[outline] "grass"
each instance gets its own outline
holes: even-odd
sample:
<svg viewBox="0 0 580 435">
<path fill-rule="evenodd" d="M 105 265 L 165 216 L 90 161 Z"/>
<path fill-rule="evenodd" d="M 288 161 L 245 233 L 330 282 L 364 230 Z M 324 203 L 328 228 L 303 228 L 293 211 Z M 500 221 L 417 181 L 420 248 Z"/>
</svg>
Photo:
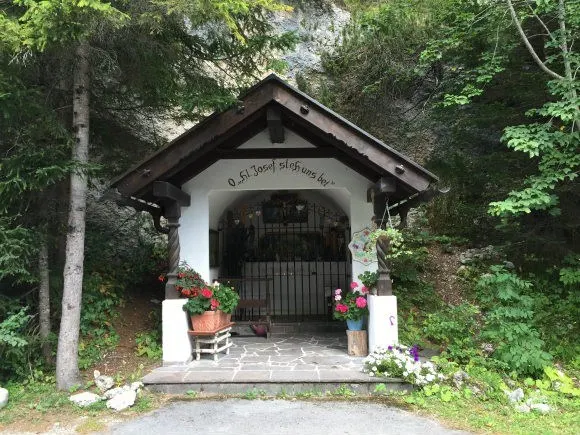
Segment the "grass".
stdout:
<svg viewBox="0 0 580 435">
<path fill-rule="evenodd" d="M 427 397 L 418 392 L 407 394 L 400 392 L 378 392 L 381 394 L 359 396 L 345 386 L 335 390 L 324 393 L 320 391 L 309 391 L 293 393 L 282 391 L 276 396 L 268 396 L 263 390 L 253 389 L 241 395 L 219 395 L 218 400 L 229 398 L 239 398 L 251 400 L 263 399 L 274 399 L 314 401 L 358 401 L 402 408 L 440 421 L 449 427 L 483 433 L 526 434 L 575 434 L 580 432 L 580 399 L 560 398 L 550 405 L 555 409 L 547 414 L 516 412 L 511 405 L 492 400 L 484 401 L 475 397 L 455 399 L 445 403 L 435 396 Z M 158 408 L 168 401 L 179 399 L 175 397 L 142 391 L 134 407 L 119 413 L 108 410 L 102 402 L 87 408 L 79 408 L 68 400 L 70 393 L 56 391 L 54 384 L 43 383 L 22 385 L 12 384 L 6 385 L 10 392 L 10 401 L 6 408 L 0 411 L 0 430 L 40 432 L 49 430 L 55 423 L 59 423 L 61 427 L 68 426 L 81 433 L 104 431 L 112 418 L 121 419 L 134 418 L 140 414 Z M 186 400 L 213 399 L 192 391 L 181 397 Z"/>
<path fill-rule="evenodd" d="M 443 402 L 437 399 L 428 397 L 420 406 L 414 405 L 410 408 L 428 417 L 435 417 L 452 428 L 465 429 L 473 431 L 512 434 L 576 434 L 580 432 L 580 400 L 562 399 L 552 412 L 545 414 L 540 414 L 535 412 L 521 413 L 515 411 L 511 405 L 491 401 L 483 402 L 477 399 L 463 399 L 450 402 Z"/>
<path fill-rule="evenodd" d="M 22 384 L 10 383 L 4 386 L 9 390 L 10 398 L 6 407 L 0 411 L 0 430 L 11 432 L 45 432 L 57 423 L 62 427 L 67 426 L 75 427 L 77 431 L 86 433 L 102 430 L 101 425 L 106 426 L 111 417 L 124 419 L 133 417 L 156 408 L 164 402 L 166 396 L 153 394 L 146 391 L 141 391 L 134 406 L 124 411 L 116 412 L 107 409 L 104 400 L 85 408 L 81 408 L 70 402 L 69 398 L 72 393 L 57 391 L 54 383 L 34 383 Z"/>
</svg>

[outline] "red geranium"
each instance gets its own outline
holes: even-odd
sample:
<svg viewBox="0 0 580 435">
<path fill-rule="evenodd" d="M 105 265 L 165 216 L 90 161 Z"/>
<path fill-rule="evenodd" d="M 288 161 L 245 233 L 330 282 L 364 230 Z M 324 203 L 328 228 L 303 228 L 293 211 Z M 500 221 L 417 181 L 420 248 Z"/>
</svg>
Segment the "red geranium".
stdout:
<svg viewBox="0 0 580 435">
<path fill-rule="evenodd" d="M 368 314 L 367 291 L 366 287 L 362 286 L 355 282 L 350 284 L 352 291 L 344 292 L 340 289 L 336 289 L 334 292 L 335 308 L 334 306 L 333 318 L 341 320 L 357 320 Z"/>
<path fill-rule="evenodd" d="M 213 294 L 212 290 L 211 290 L 207 288 L 203 288 L 205 289 L 201 290 L 201 295 L 206 298 L 211 298 Z"/>
</svg>

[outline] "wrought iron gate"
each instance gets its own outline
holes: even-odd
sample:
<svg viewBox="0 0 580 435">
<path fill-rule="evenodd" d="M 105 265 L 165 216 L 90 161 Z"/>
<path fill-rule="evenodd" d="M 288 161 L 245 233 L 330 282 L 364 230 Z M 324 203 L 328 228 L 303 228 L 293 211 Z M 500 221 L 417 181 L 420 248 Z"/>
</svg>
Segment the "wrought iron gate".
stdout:
<svg viewBox="0 0 580 435">
<path fill-rule="evenodd" d="M 228 210 L 220 226 L 222 261 L 220 267 L 220 276 L 237 278 L 239 295 L 245 299 L 265 299 L 269 296 L 271 313 L 277 321 L 294 321 L 325 320 L 331 318 L 334 289 L 347 287 L 351 277 L 351 265 L 347 246 L 350 233 L 348 218 L 342 213 L 302 199 L 295 193 L 279 193 L 272 195 L 269 200 Z M 266 312 L 250 312 L 243 314 L 248 318 L 262 316 Z"/>
</svg>

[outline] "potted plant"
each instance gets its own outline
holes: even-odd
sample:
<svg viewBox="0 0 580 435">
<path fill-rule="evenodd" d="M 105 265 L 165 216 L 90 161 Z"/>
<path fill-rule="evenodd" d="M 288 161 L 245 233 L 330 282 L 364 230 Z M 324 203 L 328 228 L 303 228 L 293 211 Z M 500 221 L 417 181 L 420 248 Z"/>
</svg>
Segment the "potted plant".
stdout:
<svg viewBox="0 0 580 435">
<path fill-rule="evenodd" d="M 357 275 L 359 279 L 363 285 L 363 287 L 367 289 L 369 294 L 376 294 L 376 289 L 378 281 L 379 275 L 378 271 L 369 272 L 371 271 L 366 271 L 361 274 Z"/>
<path fill-rule="evenodd" d="M 351 290 L 343 293 L 342 289 L 336 289 L 334 294 L 335 304 L 333 314 L 333 318 L 340 320 L 346 320 L 348 329 L 351 330 L 362 330 L 364 318 L 364 316 L 368 314 L 367 296 L 368 290 L 364 285 L 360 286 L 355 281 L 350 284 Z"/>
<path fill-rule="evenodd" d="M 194 331 L 213 331 L 226 324 L 229 323 L 228 314 L 231 320 L 231 314 L 238 302 L 239 297 L 235 291 L 229 287 L 216 282 L 214 285 L 208 285 L 198 273 L 185 263 L 182 263 L 179 267 L 175 287 L 179 294 L 188 299 L 183 308 L 191 317 L 192 326 Z"/>
<path fill-rule="evenodd" d="M 216 281 L 212 285 L 214 293 L 214 298 L 218 301 L 219 305 L 219 310 L 223 313 L 222 320 L 224 324 L 229 324 L 231 321 L 231 316 L 234 310 L 238 304 L 240 298 L 238 294 L 233 287 L 230 287 Z"/>
</svg>

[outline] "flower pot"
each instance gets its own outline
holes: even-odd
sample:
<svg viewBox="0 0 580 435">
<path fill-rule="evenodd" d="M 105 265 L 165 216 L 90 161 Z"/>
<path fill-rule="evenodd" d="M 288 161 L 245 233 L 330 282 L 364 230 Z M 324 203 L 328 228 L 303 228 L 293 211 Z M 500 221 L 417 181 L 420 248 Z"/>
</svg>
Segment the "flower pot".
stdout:
<svg viewBox="0 0 580 435">
<path fill-rule="evenodd" d="M 359 331 L 362 330 L 363 326 L 363 320 L 365 320 L 361 317 L 360 319 L 352 320 L 353 319 L 348 319 L 346 320 L 347 324 L 347 329 L 355 331 Z"/>
<path fill-rule="evenodd" d="M 214 331 L 224 324 L 222 324 L 222 312 L 218 310 L 214 311 L 206 311 L 202 314 L 195 315 L 191 315 L 191 321 L 193 330 L 197 332 Z"/>
<path fill-rule="evenodd" d="M 230 313 L 226 313 L 220 310 L 221 321 L 221 325 L 224 326 L 230 323 L 231 321 L 232 314 Z"/>
</svg>

